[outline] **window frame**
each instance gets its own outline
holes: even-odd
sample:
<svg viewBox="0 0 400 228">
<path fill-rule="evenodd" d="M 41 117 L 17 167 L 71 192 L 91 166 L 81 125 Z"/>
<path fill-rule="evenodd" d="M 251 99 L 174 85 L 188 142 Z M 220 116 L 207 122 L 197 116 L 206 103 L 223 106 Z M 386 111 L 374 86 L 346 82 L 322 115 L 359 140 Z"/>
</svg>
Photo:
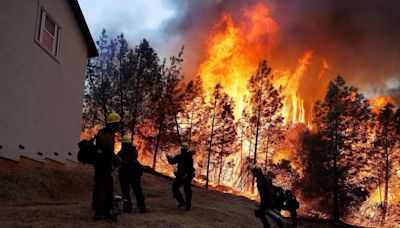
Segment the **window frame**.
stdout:
<svg viewBox="0 0 400 228">
<path fill-rule="evenodd" d="M 58 62 L 60 61 L 60 52 L 61 32 L 62 28 L 61 27 L 53 18 L 43 7 L 39 7 L 38 11 L 37 24 L 36 29 L 35 42 L 48 54 L 54 59 Z M 45 32 L 52 38 L 54 39 L 52 50 L 48 50 L 48 48 L 43 43 L 43 35 Z M 46 29 L 45 24 L 47 17 L 53 24 L 54 22 L 55 31 L 55 35 L 53 35 Z"/>
</svg>

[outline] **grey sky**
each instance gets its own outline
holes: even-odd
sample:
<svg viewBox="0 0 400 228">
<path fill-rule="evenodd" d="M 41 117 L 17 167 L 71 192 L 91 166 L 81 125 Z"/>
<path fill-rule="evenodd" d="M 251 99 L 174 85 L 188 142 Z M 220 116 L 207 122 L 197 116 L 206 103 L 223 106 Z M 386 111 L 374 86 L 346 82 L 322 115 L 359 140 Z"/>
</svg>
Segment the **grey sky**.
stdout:
<svg viewBox="0 0 400 228">
<path fill-rule="evenodd" d="M 96 41 L 104 27 L 107 31 L 109 37 L 114 37 L 123 32 L 131 46 L 137 45 L 141 39 L 145 38 L 149 40 L 154 47 L 164 55 L 169 55 L 174 51 L 178 51 L 179 47 L 179 37 L 169 37 L 163 36 L 163 28 L 167 21 L 172 20 L 176 14 L 176 9 L 167 0 L 78 0 L 93 37 Z M 165 42 L 174 43 L 174 45 L 165 45 Z"/>
</svg>

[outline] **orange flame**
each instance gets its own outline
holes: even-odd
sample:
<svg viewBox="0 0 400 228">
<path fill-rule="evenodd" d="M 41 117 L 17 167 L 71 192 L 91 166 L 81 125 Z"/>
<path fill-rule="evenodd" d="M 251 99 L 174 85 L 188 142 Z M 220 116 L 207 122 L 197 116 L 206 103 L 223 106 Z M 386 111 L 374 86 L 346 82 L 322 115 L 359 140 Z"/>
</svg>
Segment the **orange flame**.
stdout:
<svg viewBox="0 0 400 228">
<path fill-rule="evenodd" d="M 371 106 L 371 110 L 372 108 L 373 113 L 378 114 L 379 114 L 380 110 L 384 107 L 389 103 L 395 104 L 394 103 L 394 101 L 392 97 L 388 96 L 378 96 L 380 97 L 376 97 L 369 99 L 369 103 Z"/>
<path fill-rule="evenodd" d="M 261 3 L 250 9 L 245 10 L 243 23 L 236 27 L 230 14 L 224 13 L 220 20 L 214 28 L 214 31 L 209 38 L 206 45 L 208 50 L 206 58 L 200 66 L 198 71 L 202 78 L 204 88 L 208 95 L 212 94 L 213 89 L 217 83 L 221 84 L 225 92 L 234 99 L 236 104 L 235 117 L 239 117 L 244 107 L 245 99 L 249 97 L 249 93 L 247 89 L 247 82 L 255 71 L 260 60 L 266 56 L 270 50 L 274 39 L 274 35 L 278 28 L 277 23 L 269 17 L 269 11 L 265 4 Z M 264 41 L 260 43 L 260 38 Z"/>
<path fill-rule="evenodd" d="M 293 74 L 287 71 L 277 71 L 274 73 L 278 76 L 276 81 L 274 82 L 274 86 L 278 88 L 281 87 L 283 88 L 284 104 L 283 111 L 283 115 L 285 119 L 286 124 L 305 123 L 305 118 L 304 101 L 299 95 L 299 89 L 300 81 L 304 75 L 312 58 L 313 52 L 308 50 L 304 55 L 299 61 L 299 64 Z"/>
<path fill-rule="evenodd" d="M 243 109 L 250 95 L 247 89 L 247 83 L 253 73 L 255 72 L 259 62 L 263 59 L 271 57 L 270 53 L 275 41 L 279 26 L 269 15 L 269 8 L 263 3 L 258 3 L 254 7 L 244 10 L 244 18 L 239 25 L 235 24 L 230 14 L 226 13 L 222 14 L 219 22 L 215 25 L 214 30 L 208 39 L 206 44 L 207 54 L 205 59 L 200 65 L 198 71 L 202 78 L 205 91 L 209 98 L 217 82 L 221 84 L 225 92 L 234 99 L 236 106 L 234 115 L 237 120 L 240 117 Z M 285 119 L 286 124 L 306 123 L 305 114 L 304 101 L 299 93 L 301 81 L 307 70 L 313 55 L 313 51 L 307 51 L 299 61 L 299 64 L 293 73 L 287 70 L 274 70 L 275 80 L 273 83 L 276 88 L 282 87 L 284 99 L 283 115 Z M 326 60 L 323 60 L 321 73 L 319 75 L 320 78 L 330 66 Z"/>
</svg>

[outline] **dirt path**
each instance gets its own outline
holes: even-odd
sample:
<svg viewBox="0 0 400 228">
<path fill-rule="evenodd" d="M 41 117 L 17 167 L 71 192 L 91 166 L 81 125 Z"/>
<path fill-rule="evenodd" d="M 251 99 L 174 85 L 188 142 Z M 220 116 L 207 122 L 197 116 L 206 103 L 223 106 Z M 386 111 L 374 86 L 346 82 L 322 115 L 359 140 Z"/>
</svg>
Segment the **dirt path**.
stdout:
<svg viewBox="0 0 400 228">
<path fill-rule="evenodd" d="M 5 170 L 0 168 L 0 218 L 0 227 L 161 227 L 165 228 L 172 227 L 220 227 L 224 228 L 233 227 L 261 227 L 261 223 L 253 216 L 257 203 L 245 198 L 217 192 L 208 191 L 198 188 L 194 188 L 193 201 L 193 207 L 191 211 L 178 210 L 170 190 L 171 186 L 171 180 L 149 174 L 143 175 L 143 186 L 146 199 L 146 204 L 150 212 L 146 214 L 140 214 L 135 210 L 130 214 L 123 214 L 118 217 L 118 223 L 109 224 L 103 221 L 92 221 L 92 211 L 90 207 L 91 171 L 69 172 L 42 170 Z M 321 221 L 308 221 L 302 220 L 299 227 L 337 227 Z"/>
</svg>

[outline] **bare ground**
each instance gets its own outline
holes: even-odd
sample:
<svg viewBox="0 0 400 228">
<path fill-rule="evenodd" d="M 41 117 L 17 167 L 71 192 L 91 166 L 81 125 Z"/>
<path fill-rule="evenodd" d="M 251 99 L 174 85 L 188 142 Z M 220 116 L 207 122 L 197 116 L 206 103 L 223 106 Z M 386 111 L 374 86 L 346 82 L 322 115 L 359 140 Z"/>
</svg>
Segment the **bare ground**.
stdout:
<svg viewBox="0 0 400 228">
<path fill-rule="evenodd" d="M 209 191 L 193 186 L 193 207 L 191 211 L 177 210 L 175 201 L 172 197 L 170 179 L 148 173 L 144 174 L 142 183 L 146 199 L 146 204 L 150 212 L 146 214 L 140 214 L 134 210 L 132 214 L 123 214 L 118 217 L 118 223 L 107 223 L 103 221 L 92 221 L 92 211 L 90 207 L 91 191 L 93 184 L 91 168 L 84 168 L 72 171 L 64 171 L 41 168 L 30 169 L 26 168 L 0 168 L 0 227 L 166 227 L 221 227 L 225 228 L 232 227 L 262 227 L 260 222 L 254 216 L 254 210 L 257 206 L 257 203 L 246 198 L 217 192 Z M 342 224 L 335 225 L 327 221 L 300 219 L 300 227 L 344 227 Z M 119 189 L 116 185 L 115 192 L 119 194 Z"/>
</svg>

